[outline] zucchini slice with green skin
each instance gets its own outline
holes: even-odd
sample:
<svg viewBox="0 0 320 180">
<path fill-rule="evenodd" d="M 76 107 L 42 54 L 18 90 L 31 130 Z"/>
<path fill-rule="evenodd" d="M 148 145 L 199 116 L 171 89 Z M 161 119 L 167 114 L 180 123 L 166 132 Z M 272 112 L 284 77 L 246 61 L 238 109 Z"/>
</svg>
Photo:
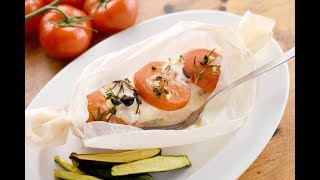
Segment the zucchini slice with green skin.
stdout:
<svg viewBox="0 0 320 180">
<path fill-rule="evenodd" d="M 117 176 L 113 177 L 116 179 L 114 180 L 153 180 L 153 177 L 151 175 L 147 174 L 135 174 L 133 175 L 121 176 Z"/>
<path fill-rule="evenodd" d="M 95 167 L 83 165 L 84 164 L 79 164 L 78 168 L 81 169 L 82 172 L 84 172 L 89 175 L 97 177 L 103 179 L 121 180 L 151 180 L 153 179 L 151 175 L 147 174 L 138 174 L 123 176 L 112 176 L 111 173 L 111 167 L 103 169 L 95 169 Z"/>
<path fill-rule="evenodd" d="M 54 161 L 60 165 L 62 167 L 68 171 L 79 174 L 85 174 L 72 164 L 70 164 L 68 163 L 58 156 L 55 156 Z"/>
<path fill-rule="evenodd" d="M 83 172 L 84 172 L 89 175 L 104 179 L 112 179 L 115 177 L 111 175 L 111 167 L 107 169 L 98 169 L 92 168 L 89 166 L 80 166 L 79 169 Z"/>
<path fill-rule="evenodd" d="M 136 150 L 126 151 L 118 153 L 108 154 L 81 154 L 73 153 L 68 157 L 71 159 L 76 160 L 79 162 L 78 160 L 95 161 L 99 162 L 112 163 L 123 163 L 135 161 L 137 160 L 149 158 L 160 154 L 162 149 L 158 148 L 154 148 L 152 149 L 146 149 Z"/>
<path fill-rule="evenodd" d="M 57 169 L 55 169 L 54 177 L 57 178 L 68 180 L 103 180 L 98 178 L 97 178 L 93 176 L 79 174 L 71 172 L 61 170 Z"/>
<path fill-rule="evenodd" d="M 81 169 L 88 169 L 86 168 L 93 169 L 108 169 L 110 170 L 113 165 L 121 164 L 119 163 L 112 163 L 96 161 L 82 160 L 73 160 L 78 163 L 77 168 L 81 170 L 82 172 L 83 170 Z"/>
<path fill-rule="evenodd" d="M 80 163 L 75 160 L 71 159 L 72 163 L 75 167 L 78 167 L 79 164 Z"/>
<path fill-rule="evenodd" d="M 111 175 L 114 176 L 120 176 L 132 174 L 146 173 L 155 172 L 161 172 L 174 170 L 179 169 L 186 167 L 190 167 L 191 163 L 187 156 L 182 155 L 180 156 L 158 156 L 146 159 L 136 161 L 118 165 L 113 166 L 111 169 Z"/>
<path fill-rule="evenodd" d="M 108 180 L 151 180 L 154 178 L 151 175 L 147 174 L 136 174 L 121 176 L 113 176 L 111 175 L 111 171 L 110 169 L 108 170 L 95 169 L 91 170 L 87 169 L 86 173 L 89 175 L 103 179 Z"/>
<path fill-rule="evenodd" d="M 104 179 L 111 179 L 115 177 L 111 175 L 111 167 L 116 164 L 120 164 L 118 163 L 108 163 L 96 161 L 82 160 L 76 160 L 72 159 L 72 161 L 73 165 L 83 172 L 89 175 Z"/>
</svg>

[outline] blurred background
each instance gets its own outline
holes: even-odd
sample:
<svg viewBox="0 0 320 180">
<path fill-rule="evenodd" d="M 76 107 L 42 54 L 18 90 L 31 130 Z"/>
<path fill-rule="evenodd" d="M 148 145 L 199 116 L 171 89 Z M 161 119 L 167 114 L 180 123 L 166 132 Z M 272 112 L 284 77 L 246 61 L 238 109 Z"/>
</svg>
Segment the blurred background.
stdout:
<svg viewBox="0 0 320 180">
<path fill-rule="evenodd" d="M 280 45 L 283 51 L 286 51 L 295 45 L 295 7 L 294 0 L 203 0 L 138 0 L 138 12 L 135 24 L 151 18 L 166 14 L 188 10 L 214 10 L 223 11 L 236 14 L 242 16 L 248 9 L 254 13 L 269 17 L 275 19 L 276 23 L 274 30 L 274 37 Z M 273 137 L 265 149 L 250 167 L 239 179 L 294 179 L 295 172 L 294 169 L 294 130 L 295 126 L 294 122 L 295 106 L 295 59 L 288 62 L 290 74 L 290 89 L 288 101 L 285 112 L 279 125 Z M 25 106 L 26 108 L 40 90 L 44 87 L 46 83 L 72 60 L 68 61 L 62 61 L 52 57 L 48 56 L 41 46 L 39 42 L 36 32 L 32 37 L 26 38 L 25 43 Z M 111 34 L 93 33 L 93 36 L 89 48 L 93 46 L 107 37 Z"/>
</svg>

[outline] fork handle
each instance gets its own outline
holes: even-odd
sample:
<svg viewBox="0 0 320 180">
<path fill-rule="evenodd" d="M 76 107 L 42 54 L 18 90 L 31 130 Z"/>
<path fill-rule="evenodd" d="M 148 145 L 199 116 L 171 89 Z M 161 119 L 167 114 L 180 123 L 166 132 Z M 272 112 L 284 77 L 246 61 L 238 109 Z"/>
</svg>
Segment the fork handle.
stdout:
<svg viewBox="0 0 320 180">
<path fill-rule="evenodd" d="M 217 92 L 208 99 L 207 102 L 211 100 L 212 98 L 216 96 L 222 92 L 227 91 L 232 88 L 237 86 L 247 81 L 252 79 L 257 76 L 266 72 L 284 63 L 294 57 L 295 57 L 295 47 L 292 48 L 283 54 L 283 56 L 278 59 L 272 61 L 251 72 L 239 79 L 235 81 L 226 87 Z"/>
</svg>

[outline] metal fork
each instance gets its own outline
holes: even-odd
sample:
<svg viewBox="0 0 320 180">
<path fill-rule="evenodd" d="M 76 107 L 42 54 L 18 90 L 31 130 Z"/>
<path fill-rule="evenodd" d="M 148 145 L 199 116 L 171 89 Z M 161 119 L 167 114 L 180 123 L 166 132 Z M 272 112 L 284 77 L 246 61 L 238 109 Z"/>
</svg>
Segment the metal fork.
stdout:
<svg viewBox="0 0 320 180">
<path fill-rule="evenodd" d="M 162 130 L 180 130 L 185 129 L 194 124 L 199 118 L 204 108 L 210 100 L 214 99 L 216 97 L 223 92 L 225 92 L 235 87 L 264 73 L 278 66 L 295 57 L 295 47 L 292 48 L 285 53 L 284 52 L 283 56 L 276 60 L 274 60 L 251 72 L 239 79 L 229 85 L 223 89 L 222 89 L 209 97 L 205 103 L 199 108 L 197 110 L 193 111 L 191 115 L 181 123 L 175 125 L 167 126 L 147 127 L 142 127 L 142 129 L 147 130 L 155 129 Z"/>
</svg>

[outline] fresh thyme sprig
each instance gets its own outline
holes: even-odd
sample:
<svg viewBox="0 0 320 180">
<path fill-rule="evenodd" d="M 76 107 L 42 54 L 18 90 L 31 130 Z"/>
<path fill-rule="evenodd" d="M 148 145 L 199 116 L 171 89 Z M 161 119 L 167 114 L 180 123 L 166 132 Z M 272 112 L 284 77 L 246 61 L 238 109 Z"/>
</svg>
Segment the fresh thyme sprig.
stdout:
<svg viewBox="0 0 320 180">
<path fill-rule="evenodd" d="M 120 80 L 114 81 L 112 82 L 116 84 L 115 85 L 111 90 L 112 92 L 112 89 L 118 85 L 119 86 L 119 90 L 117 94 L 117 96 L 119 95 L 120 91 L 123 91 L 124 93 L 124 86 L 128 89 L 133 91 L 134 92 L 133 94 L 136 100 L 137 105 L 136 114 L 139 112 L 139 108 L 141 103 L 142 103 L 139 97 L 139 93 L 137 89 L 132 86 L 130 80 L 127 78 L 123 79 L 125 80 Z M 116 114 L 116 108 L 115 110 L 116 105 L 113 106 L 114 110 L 111 112 L 114 112 L 113 116 L 114 115 Z M 109 120 L 112 115 L 113 114 L 111 114 L 109 118 Z M 110 108 L 109 112 L 111 110 Z"/>
<path fill-rule="evenodd" d="M 179 61 L 180 63 L 185 60 L 184 59 L 183 55 L 179 55 L 178 63 Z"/>
<path fill-rule="evenodd" d="M 140 98 L 139 99 L 139 94 L 137 90 L 136 89 L 132 90 L 134 91 L 134 94 L 133 94 L 136 100 L 137 105 L 136 112 L 134 113 L 138 114 L 139 110 L 140 104 L 142 104 L 142 102 Z"/>
<path fill-rule="evenodd" d="M 220 72 L 213 71 L 206 73 L 205 74 L 206 69 L 216 67 L 216 68 L 220 68 L 220 65 L 211 64 L 214 60 L 215 59 L 211 59 L 210 56 L 215 50 L 214 48 L 208 55 L 205 55 L 203 60 L 201 61 L 200 62 L 201 65 L 204 66 L 204 67 L 199 74 L 198 69 L 198 67 L 196 65 L 196 55 L 194 58 L 194 74 L 195 80 L 194 84 L 198 84 L 196 83 L 201 79 L 202 79 L 211 75 L 218 75 L 219 73 Z"/>
<path fill-rule="evenodd" d="M 172 59 L 170 58 L 168 58 L 168 64 L 165 69 L 166 71 L 170 71 L 171 70 L 173 65 L 178 65 L 176 64 L 180 63 L 184 61 L 184 59 L 183 55 L 179 55 L 179 59 L 173 64 L 170 63 L 172 63 Z M 169 94 L 169 91 L 164 88 L 164 86 L 155 86 L 153 89 L 154 92 L 159 96 L 161 96 L 162 93 L 167 94 Z M 164 78 L 160 76 L 157 76 L 156 79 L 156 81 L 164 81 L 162 82 L 166 84 L 169 85 L 169 83 L 170 79 Z"/>
<path fill-rule="evenodd" d="M 170 79 L 164 78 L 163 77 L 163 82 L 167 84 L 168 86 L 169 84 Z"/>
<path fill-rule="evenodd" d="M 117 110 L 116 112 L 116 106 L 121 104 L 121 100 L 120 102 L 119 98 L 120 100 L 119 96 L 118 96 L 121 90 L 121 85 L 117 94 L 117 95 L 113 93 L 112 89 L 117 86 L 114 86 L 111 90 L 107 91 L 106 94 L 106 100 L 109 100 L 110 99 L 113 105 L 114 106 L 110 109 L 109 110 L 107 116 L 109 115 L 108 119 L 106 120 L 109 121 L 112 116 L 116 114 Z M 116 85 L 118 85 L 117 83 Z"/>
<path fill-rule="evenodd" d="M 111 109 L 107 110 L 102 113 L 100 113 L 100 108 L 98 108 L 98 110 L 97 117 L 96 117 L 89 111 L 95 122 L 96 121 L 101 121 L 104 115 L 107 113 L 106 117 L 107 116 L 109 115 L 107 122 L 109 121 L 111 117 L 115 115 L 117 111 L 116 107 L 122 103 L 127 106 L 131 105 L 132 103 L 132 99 L 130 102 L 130 97 L 128 97 L 125 95 L 123 95 L 120 99 L 119 95 L 121 91 L 122 92 L 124 93 L 124 89 L 125 87 L 128 89 L 133 91 L 134 92 L 133 95 L 136 100 L 137 104 L 136 115 L 139 111 L 139 108 L 141 103 L 142 103 L 139 97 L 139 95 L 138 90 L 134 88 L 131 84 L 130 80 L 127 78 L 123 80 L 121 80 L 113 81 L 114 85 L 109 89 L 106 92 L 106 100 L 111 100 L 113 106 Z M 113 91 L 115 87 L 117 87 L 118 85 L 119 89 L 117 93 L 115 94 Z"/>
<path fill-rule="evenodd" d="M 169 91 L 167 90 L 162 86 L 155 86 L 153 89 L 154 92 L 160 97 L 162 93 L 167 94 L 169 94 Z"/>
<path fill-rule="evenodd" d="M 115 115 L 117 111 L 116 106 L 115 104 L 110 110 L 109 108 L 108 114 L 110 114 L 110 115 L 107 120 L 107 123 L 111 118 L 111 117 Z"/>
<path fill-rule="evenodd" d="M 216 48 L 215 48 L 206 56 L 210 57 L 213 52 L 214 52 Z"/>
<path fill-rule="evenodd" d="M 104 115 L 107 111 L 105 111 L 102 113 L 100 113 L 100 107 L 98 107 L 98 110 L 96 118 L 92 113 L 90 110 L 89 112 L 92 117 L 94 121 L 102 121 L 102 119 Z"/>
<path fill-rule="evenodd" d="M 165 69 L 166 70 L 168 71 L 172 69 L 172 67 L 171 69 L 172 65 L 177 65 L 177 64 L 182 62 L 183 60 L 184 62 L 184 58 L 183 55 L 179 55 L 179 57 L 178 62 L 177 60 L 175 64 L 171 64 L 171 60 L 173 59 L 169 58 L 167 59 L 169 60 L 168 64 Z"/>
<path fill-rule="evenodd" d="M 142 105 L 142 102 L 139 96 L 139 91 L 131 85 L 131 83 L 129 79 L 128 78 L 124 78 L 126 79 L 122 82 L 126 85 L 126 87 L 134 92 L 133 95 L 136 100 L 137 105 L 136 112 L 134 113 L 138 114 L 140 106 L 141 103 Z"/>
<path fill-rule="evenodd" d="M 168 64 L 165 69 L 166 70 L 168 71 L 171 70 L 171 58 L 167 59 L 169 60 Z"/>
<path fill-rule="evenodd" d="M 161 83 L 161 81 L 167 84 L 168 86 L 170 79 L 164 78 L 161 76 L 157 76 L 155 80 L 158 81 L 160 81 Z"/>
</svg>

